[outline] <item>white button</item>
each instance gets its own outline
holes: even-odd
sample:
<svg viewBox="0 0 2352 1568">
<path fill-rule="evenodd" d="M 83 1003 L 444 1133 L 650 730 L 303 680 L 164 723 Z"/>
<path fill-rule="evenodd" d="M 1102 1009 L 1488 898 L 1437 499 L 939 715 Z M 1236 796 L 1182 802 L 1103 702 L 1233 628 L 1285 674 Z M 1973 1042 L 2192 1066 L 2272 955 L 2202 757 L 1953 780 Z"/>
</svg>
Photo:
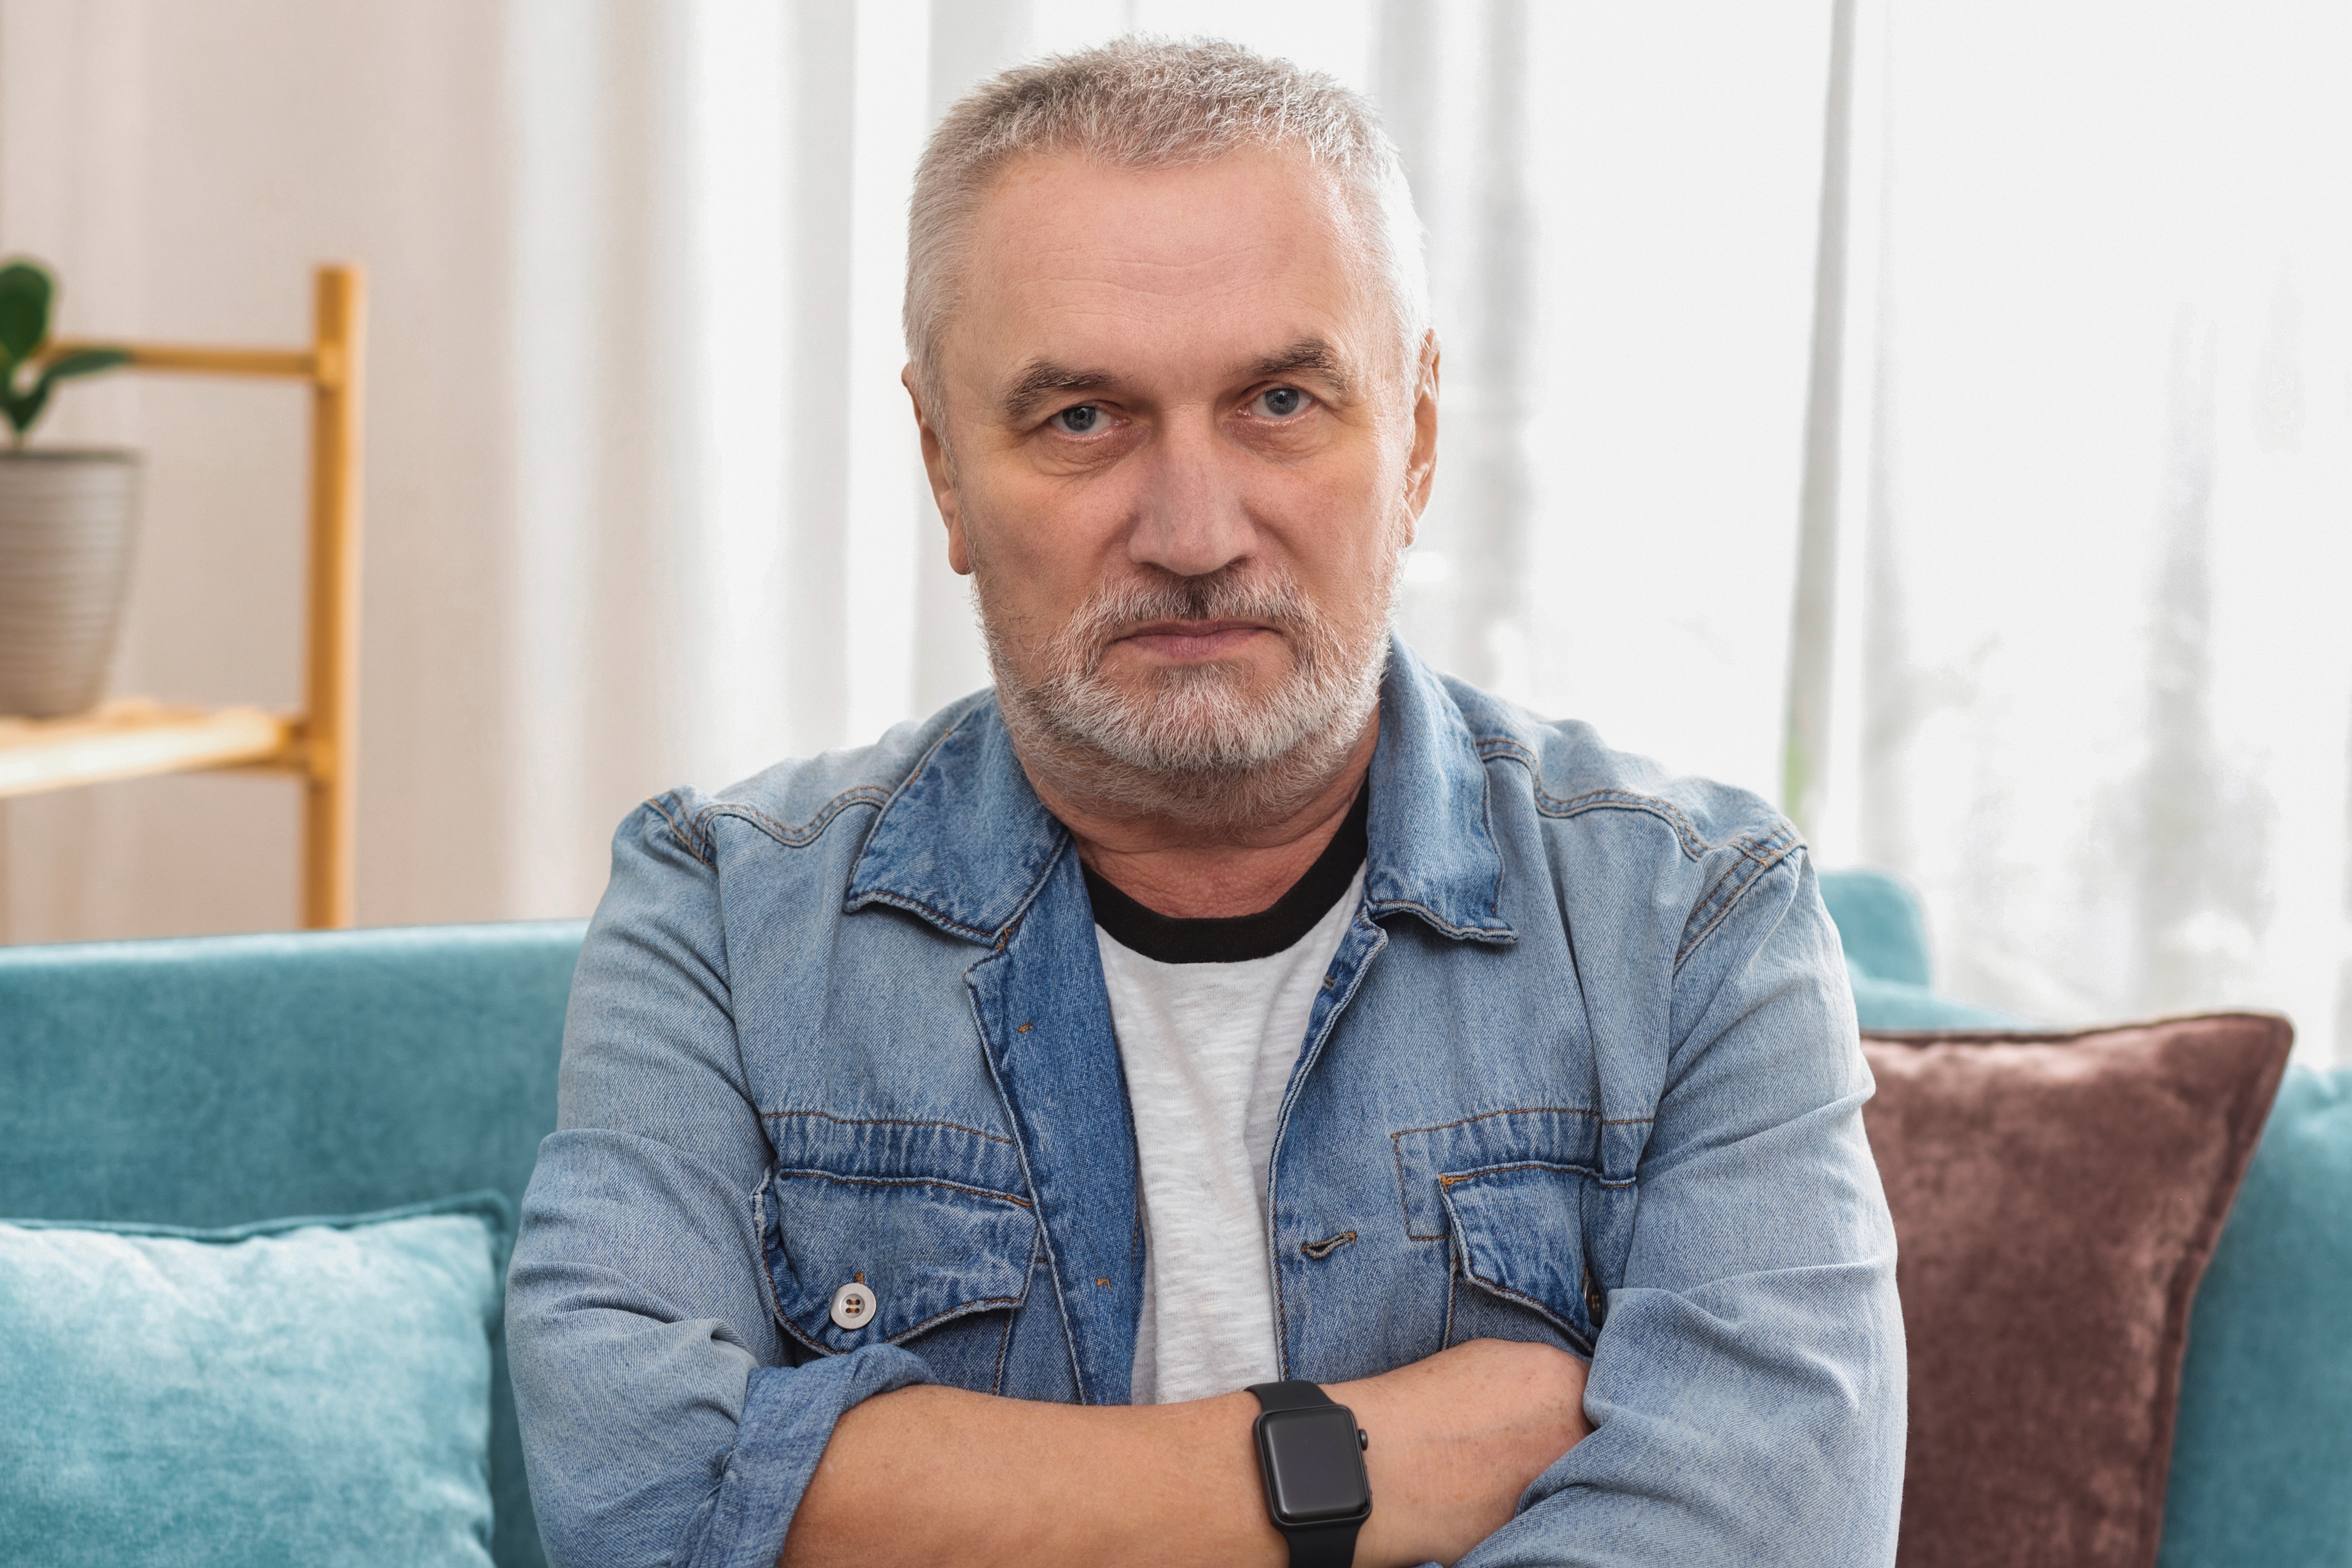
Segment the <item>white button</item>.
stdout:
<svg viewBox="0 0 2352 1568">
<path fill-rule="evenodd" d="M 877 1298 L 872 1291 L 861 1282 L 853 1281 L 841 1286 L 833 1296 L 830 1310 L 830 1319 L 837 1328 L 848 1331 L 862 1329 L 872 1321 L 877 1307 Z"/>
</svg>

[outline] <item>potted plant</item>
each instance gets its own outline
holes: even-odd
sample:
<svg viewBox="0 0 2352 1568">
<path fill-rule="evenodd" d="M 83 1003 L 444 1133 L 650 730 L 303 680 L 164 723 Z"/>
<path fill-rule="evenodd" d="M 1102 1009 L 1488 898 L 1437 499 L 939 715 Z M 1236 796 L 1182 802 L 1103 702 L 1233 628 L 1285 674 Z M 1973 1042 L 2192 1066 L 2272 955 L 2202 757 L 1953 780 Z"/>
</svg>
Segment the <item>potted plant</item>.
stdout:
<svg viewBox="0 0 2352 1568">
<path fill-rule="evenodd" d="M 126 363 L 131 356 L 118 350 L 90 349 L 58 355 L 47 352 L 56 284 L 47 270 L 22 258 L 0 267 L 0 409 L 10 427 L 10 445 L 0 453 L 0 714 L 57 717 L 95 706 L 102 689 L 128 586 L 140 473 L 136 455 L 118 450 L 27 450 L 24 441 L 59 382 Z"/>
</svg>

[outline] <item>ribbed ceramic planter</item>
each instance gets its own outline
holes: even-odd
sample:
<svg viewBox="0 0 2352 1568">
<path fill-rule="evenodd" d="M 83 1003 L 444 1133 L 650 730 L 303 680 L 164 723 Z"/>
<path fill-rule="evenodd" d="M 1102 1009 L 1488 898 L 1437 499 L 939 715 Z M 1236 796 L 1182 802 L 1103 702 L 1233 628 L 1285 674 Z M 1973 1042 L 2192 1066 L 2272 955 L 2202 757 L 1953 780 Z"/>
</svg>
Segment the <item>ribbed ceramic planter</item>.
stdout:
<svg viewBox="0 0 2352 1568">
<path fill-rule="evenodd" d="M 56 716 L 80 713 L 95 706 L 102 694 L 130 578 L 135 534 L 140 471 L 136 455 L 123 451 L 0 451 L 0 715 Z"/>
</svg>

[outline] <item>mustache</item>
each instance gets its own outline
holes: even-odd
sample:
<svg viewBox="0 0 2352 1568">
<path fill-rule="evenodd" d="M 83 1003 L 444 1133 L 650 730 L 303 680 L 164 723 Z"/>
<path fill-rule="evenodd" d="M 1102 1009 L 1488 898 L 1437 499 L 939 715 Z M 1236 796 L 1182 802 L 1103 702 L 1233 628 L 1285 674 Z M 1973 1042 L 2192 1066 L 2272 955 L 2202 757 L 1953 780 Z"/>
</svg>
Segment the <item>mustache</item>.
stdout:
<svg viewBox="0 0 2352 1568">
<path fill-rule="evenodd" d="M 1058 641 L 1086 675 L 1095 674 L 1109 643 L 1139 626 L 1160 622 L 1259 621 L 1287 632 L 1311 627 L 1318 621 L 1314 610 L 1286 574 L 1253 572 L 1229 566 L 1199 577 L 1180 577 L 1162 571 L 1108 586 L 1089 598 L 1069 621 Z"/>
</svg>

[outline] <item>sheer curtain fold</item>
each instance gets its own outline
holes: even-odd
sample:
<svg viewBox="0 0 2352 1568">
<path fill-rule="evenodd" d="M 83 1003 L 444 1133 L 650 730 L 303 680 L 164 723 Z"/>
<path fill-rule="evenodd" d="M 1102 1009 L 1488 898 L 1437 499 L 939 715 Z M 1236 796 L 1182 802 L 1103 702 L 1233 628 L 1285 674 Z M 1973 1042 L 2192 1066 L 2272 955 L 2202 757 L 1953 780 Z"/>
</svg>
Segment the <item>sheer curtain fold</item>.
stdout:
<svg viewBox="0 0 2352 1568">
<path fill-rule="evenodd" d="M 1878 256 L 1875 295 L 1854 301 L 1875 389 L 1847 424 L 1865 506 L 1861 623 L 1848 636 L 1861 685 L 1846 813 L 1826 852 L 1900 870 L 1926 896 L 1948 988 L 2025 1018 L 2070 1022 L 2227 1005 L 2275 1006 L 2296 1019 L 2304 1055 L 2322 1061 L 2352 1047 L 2352 870 L 2346 825 L 2352 808 L 2352 621 L 2339 602 L 2352 574 L 2352 23 L 2339 8 L 2274 1 L 2228 10 L 2158 5 L 2130 22 L 2010 3 L 1967 9 L 1872 5 L 1883 101 L 1856 125 L 1886 171 L 1874 232 L 1854 239 Z"/>
</svg>

